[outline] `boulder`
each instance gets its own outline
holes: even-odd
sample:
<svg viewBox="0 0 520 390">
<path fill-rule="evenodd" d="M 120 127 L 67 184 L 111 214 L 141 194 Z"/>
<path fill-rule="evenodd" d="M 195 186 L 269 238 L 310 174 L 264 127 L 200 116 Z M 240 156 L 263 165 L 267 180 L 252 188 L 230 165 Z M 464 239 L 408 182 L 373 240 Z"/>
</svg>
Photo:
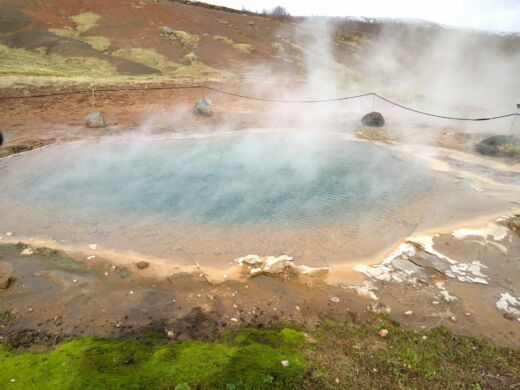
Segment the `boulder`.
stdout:
<svg viewBox="0 0 520 390">
<path fill-rule="evenodd" d="M 162 34 L 166 36 L 169 36 L 173 35 L 174 32 L 172 28 L 167 26 L 163 26 L 161 29 Z"/>
<path fill-rule="evenodd" d="M 480 153 L 484 155 L 498 157 L 506 157 L 513 158 L 520 157 L 520 137 L 513 135 L 497 135 L 486 138 L 479 142 L 476 146 L 476 150 Z"/>
<path fill-rule="evenodd" d="M 106 125 L 103 117 L 101 113 L 99 112 L 93 112 L 84 117 L 85 124 L 87 128 L 104 128 Z"/>
<path fill-rule="evenodd" d="M 213 114 L 212 109 L 212 104 L 211 100 L 204 98 L 203 98 L 196 103 L 193 109 L 193 114 L 195 115 L 206 116 L 210 116 Z"/>
<path fill-rule="evenodd" d="M 377 112 L 371 112 L 367 114 L 361 119 L 361 121 L 364 126 L 375 127 L 382 127 L 385 125 L 385 121 L 383 116 L 381 113 Z"/>
<path fill-rule="evenodd" d="M 8 289 L 14 280 L 13 272 L 13 268 L 11 264 L 4 262 L 0 262 L 0 289 Z"/>
</svg>

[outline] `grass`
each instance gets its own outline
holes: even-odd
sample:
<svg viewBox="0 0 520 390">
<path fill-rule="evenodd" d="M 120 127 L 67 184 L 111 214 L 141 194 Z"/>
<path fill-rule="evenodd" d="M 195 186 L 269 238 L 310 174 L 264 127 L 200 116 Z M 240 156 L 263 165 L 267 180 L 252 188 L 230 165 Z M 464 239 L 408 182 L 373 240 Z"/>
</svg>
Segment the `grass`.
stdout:
<svg viewBox="0 0 520 390">
<path fill-rule="evenodd" d="M 97 23 L 101 17 L 101 16 L 95 13 L 89 12 L 85 12 L 87 13 L 82 13 L 68 18 L 76 24 L 76 29 L 80 34 L 85 32 L 89 30 L 93 27 L 97 25 Z"/>
<path fill-rule="evenodd" d="M 112 55 L 118 57 L 130 60 L 147 66 L 156 69 L 160 70 L 164 74 L 169 74 L 174 73 L 177 69 L 179 65 L 175 63 L 171 62 L 163 55 L 157 52 L 153 49 L 135 48 L 129 49 L 120 49 L 113 52 Z"/>
<path fill-rule="evenodd" d="M 486 341 L 455 335 L 442 326 L 423 334 L 403 329 L 398 324 L 380 316 L 374 316 L 369 322 L 350 321 L 346 322 L 324 320 L 319 330 L 313 334 L 318 341 L 313 348 L 307 350 L 305 354 L 312 367 L 309 383 L 321 388 L 356 388 L 360 389 L 371 388 L 451 389 L 456 388 L 506 388 L 520 382 L 520 351 L 511 349 L 497 347 Z M 389 329 L 389 335 L 384 338 L 378 337 L 378 331 L 383 328 Z"/>
<path fill-rule="evenodd" d="M 69 27 L 61 29 L 49 29 L 49 32 L 59 36 L 78 40 L 87 44 L 96 50 L 103 52 L 107 51 L 111 44 L 110 40 L 108 38 L 101 36 L 83 36 L 82 34 L 86 32 L 96 25 L 101 16 L 92 12 L 88 12 L 69 17 L 69 19 L 75 23 L 75 28 L 73 29 Z"/>
<path fill-rule="evenodd" d="M 254 50 L 252 46 L 253 45 L 241 43 L 234 43 L 234 41 L 227 37 L 218 35 L 216 35 L 212 37 L 214 40 L 219 41 L 232 46 L 235 49 L 239 51 L 244 53 L 249 54 Z"/>
<path fill-rule="evenodd" d="M 222 42 L 227 44 L 232 45 L 234 44 L 234 41 L 229 38 L 224 36 L 216 35 L 217 36 L 213 36 L 213 38 L 214 40 Z"/>
<path fill-rule="evenodd" d="M 247 54 L 250 54 L 253 50 L 253 49 L 252 45 L 248 44 L 234 44 L 231 46 L 235 49 Z"/>
<path fill-rule="evenodd" d="M 43 49 L 32 51 L 19 48 L 13 48 L 0 44 L 0 88 L 20 87 L 24 85 L 41 86 L 47 86 L 51 85 L 60 86 L 89 85 L 117 85 L 163 83 L 185 84 L 192 83 L 221 82 L 231 77 L 232 73 L 208 67 L 189 54 L 185 59 L 186 65 L 170 62 L 162 55 L 152 50 L 140 49 L 117 50 L 115 54 L 152 67 L 161 70 L 162 75 L 128 76 L 119 74 L 115 66 L 106 61 L 90 57 L 66 57 L 52 54 L 48 56 Z"/>
<path fill-rule="evenodd" d="M 168 76 L 189 76 L 201 79 L 228 77 L 229 73 L 207 66 L 197 60 L 194 53 L 187 54 L 183 59 L 189 64 L 183 65 L 170 61 L 163 55 L 157 52 L 153 49 L 134 48 L 130 49 L 120 49 L 111 54 L 120 57 L 160 70 L 163 75 Z"/>
<path fill-rule="evenodd" d="M 84 57 L 65 57 L 58 55 L 49 55 L 45 54 L 40 51 L 31 51 L 19 48 L 13 48 L 0 44 L 0 76 L 23 76 L 27 75 L 34 76 L 78 77 L 87 77 L 95 78 L 101 76 L 113 76 L 117 74 L 116 68 L 109 63 L 105 61 L 94 58 Z"/>
<path fill-rule="evenodd" d="M 0 346 L 0 387 L 31 389 L 253 389 L 341 389 L 345 388 L 366 389 L 394 389 L 511 388 L 520 382 L 520 351 L 495 346 L 486 341 L 455 335 L 442 326 L 422 334 L 407 330 L 383 316 L 374 315 L 367 320 L 340 321 L 323 319 L 318 327 L 307 332 L 287 327 L 276 330 L 260 330 L 252 328 L 224 332 L 216 342 L 210 343 L 191 341 L 174 344 L 156 333 L 143 333 L 138 339 L 104 340 L 86 337 L 62 343 L 54 350 L 46 353 L 14 352 Z M 377 334 L 382 327 L 388 329 L 389 335 L 382 339 Z M 286 368 L 281 364 L 284 360 L 290 361 Z"/>
<path fill-rule="evenodd" d="M 184 31 L 174 31 L 173 34 L 176 39 L 181 42 L 182 46 L 189 49 L 193 49 L 197 48 L 200 38 L 196 35 L 190 34 Z"/>
<path fill-rule="evenodd" d="M 0 386 L 16 389 L 98 389 L 103 388 L 120 389 L 259 389 L 294 388 L 302 382 L 307 368 L 305 363 L 297 352 L 305 343 L 303 335 L 299 332 L 289 329 L 260 331 L 251 329 L 244 329 L 236 333 L 225 333 L 219 341 L 212 343 L 190 341 L 177 344 L 171 344 L 154 336 L 144 340 L 103 340 L 92 338 L 81 338 L 61 344 L 53 351 L 45 353 L 14 353 L 0 348 Z M 281 365 L 283 360 L 289 360 L 288 368 Z"/>
</svg>

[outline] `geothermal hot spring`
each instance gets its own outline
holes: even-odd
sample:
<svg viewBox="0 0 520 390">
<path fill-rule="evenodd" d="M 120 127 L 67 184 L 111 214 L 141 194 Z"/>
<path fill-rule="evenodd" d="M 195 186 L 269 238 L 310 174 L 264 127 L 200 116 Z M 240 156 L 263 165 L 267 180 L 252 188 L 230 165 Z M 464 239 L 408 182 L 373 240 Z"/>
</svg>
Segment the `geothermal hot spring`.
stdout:
<svg viewBox="0 0 520 390">
<path fill-rule="evenodd" d="M 418 229 L 453 222 L 453 218 L 470 218 L 476 209 L 490 211 L 489 201 L 453 176 L 436 172 L 420 160 L 387 147 L 353 141 L 343 134 L 295 131 L 250 132 L 195 138 L 173 138 L 157 140 L 129 137 L 95 140 L 54 146 L 0 160 L 0 190 L 2 194 L 0 228 L 1 233 L 11 231 L 17 236 L 51 239 L 61 244 L 82 247 L 96 243 L 100 248 L 122 252 L 130 251 L 188 264 L 197 259 L 200 263 L 225 268 L 237 257 L 249 254 L 270 255 L 288 254 L 304 264 L 318 266 L 354 261 L 373 256 Z"/>
</svg>

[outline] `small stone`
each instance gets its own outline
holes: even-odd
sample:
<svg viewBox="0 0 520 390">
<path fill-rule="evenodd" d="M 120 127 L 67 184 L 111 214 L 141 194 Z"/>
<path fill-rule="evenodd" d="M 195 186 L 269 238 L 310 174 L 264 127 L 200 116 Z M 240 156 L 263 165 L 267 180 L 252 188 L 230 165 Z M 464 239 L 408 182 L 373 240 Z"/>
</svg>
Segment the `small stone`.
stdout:
<svg viewBox="0 0 520 390">
<path fill-rule="evenodd" d="M 450 318 L 450 321 L 455 322 L 456 322 L 456 317 L 454 316 L 450 316 L 449 320 Z"/>
<path fill-rule="evenodd" d="M 413 313 L 413 311 L 409 310 L 404 313 L 406 316 L 411 316 Z"/>
<path fill-rule="evenodd" d="M 329 298 L 329 301 L 334 303 L 338 303 L 340 302 L 340 298 L 333 296 Z"/>
<path fill-rule="evenodd" d="M 144 261 L 140 261 L 136 263 L 136 268 L 140 270 L 145 269 L 149 267 L 149 262 Z"/>
<path fill-rule="evenodd" d="M 387 329 L 381 329 L 378 334 L 379 336 L 383 338 L 387 336 L 389 332 Z"/>
<path fill-rule="evenodd" d="M 90 261 L 91 260 L 95 259 L 97 257 L 93 255 L 92 256 L 88 256 L 86 259 Z"/>
<path fill-rule="evenodd" d="M 438 305 L 441 303 L 437 301 L 432 301 L 432 305 Z"/>
<path fill-rule="evenodd" d="M 171 338 L 174 337 L 174 332 L 171 330 L 167 330 L 167 337 Z"/>
<path fill-rule="evenodd" d="M 32 312 L 33 310 L 33 308 L 28 308 L 28 312 Z"/>
<path fill-rule="evenodd" d="M 288 367 L 289 365 L 289 361 L 287 360 L 282 360 L 281 363 L 283 367 Z"/>
<path fill-rule="evenodd" d="M 105 271 L 104 276 L 109 276 L 109 274 L 110 273 L 106 272 Z"/>
<path fill-rule="evenodd" d="M 89 247 L 89 249 L 93 250 L 97 250 L 97 244 L 90 244 Z"/>
<path fill-rule="evenodd" d="M 340 379 L 339 378 L 335 378 L 335 383 L 338 384 L 340 383 Z"/>
<path fill-rule="evenodd" d="M 25 248 L 20 254 L 20 255 L 25 256 L 29 256 L 34 254 L 34 251 L 30 248 Z"/>
<path fill-rule="evenodd" d="M 131 290 L 129 293 L 129 295 L 133 295 L 135 293 Z"/>
<path fill-rule="evenodd" d="M 10 238 L 11 236 L 12 238 L 13 234 L 12 232 L 8 232 L 4 235 L 6 235 L 6 237 Z"/>
<path fill-rule="evenodd" d="M 427 336 L 425 335 L 423 335 L 422 338 L 422 340 L 427 340 Z"/>
<path fill-rule="evenodd" d="M 230 321 L 234 322 L 238 322 L 238 319 L 233 317 L 233 318 L 230 319 Z"/>
<path fill-rule="evenodd" d="M 75 279 L 71 282 L 76 283 L 79 281 L 76 279 Z"/>
</svg>

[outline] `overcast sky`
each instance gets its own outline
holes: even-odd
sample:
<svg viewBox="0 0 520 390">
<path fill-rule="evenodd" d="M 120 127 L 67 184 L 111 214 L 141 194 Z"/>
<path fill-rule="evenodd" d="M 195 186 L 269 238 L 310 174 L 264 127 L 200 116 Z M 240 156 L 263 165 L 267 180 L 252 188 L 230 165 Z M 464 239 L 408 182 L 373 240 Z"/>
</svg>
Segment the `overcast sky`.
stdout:
<svg viewBox="0 0 520 390">
<path fill-rule="evenodd" d="M 284 6 L 292 15 L 356 16 L 402 18 L 414 18 L 427 20 L 448 25 L 473 28 L 494 31 L 520 32 L 520 0 L 378 0 L 322 0 L 318 1 L 302 0 L 206 0 L 207 2 L 239 9 L 244 7 L 252 11 L 260 11 L 264 9 L 271 9 L 277 5 Z"/>
</svg>

